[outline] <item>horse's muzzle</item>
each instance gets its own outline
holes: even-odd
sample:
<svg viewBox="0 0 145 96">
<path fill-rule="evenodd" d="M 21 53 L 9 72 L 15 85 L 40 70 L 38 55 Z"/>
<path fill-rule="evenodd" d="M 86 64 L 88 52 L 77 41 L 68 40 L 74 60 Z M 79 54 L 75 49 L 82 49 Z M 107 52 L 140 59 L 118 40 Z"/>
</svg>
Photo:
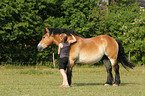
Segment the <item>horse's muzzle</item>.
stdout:
<svg viewBox="0 0 145 96">
<path fill-rule="evenodd" d="M 37 48 L 39 52 L 42 52 L 43 50 L 44 49 L 42 44 L 38 44 Z"/>
</svg>

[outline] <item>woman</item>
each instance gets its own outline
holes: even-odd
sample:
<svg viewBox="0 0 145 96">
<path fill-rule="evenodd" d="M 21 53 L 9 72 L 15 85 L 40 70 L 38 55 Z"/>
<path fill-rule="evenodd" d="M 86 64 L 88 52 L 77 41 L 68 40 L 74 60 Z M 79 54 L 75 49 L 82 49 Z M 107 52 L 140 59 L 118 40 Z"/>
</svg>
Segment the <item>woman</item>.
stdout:
<svg viewBox="0 0 145 96">
<path fill-rule="evenodd" d="M 76 38 L 71 34 L 72 38 L 72 40 L 67 40 L 67 35 L 65 34 L 61 34 L 60 36 L 62 43 L 59 44 L 58 50 L 58 54 L 60 54 L 59 65 L 60 72 L 63 78 L 63 84 L 58 87 L 69 87 L 69 86 L 66 73 L 66 68 L 68 63 L 69 51 L 70 44 L 76 42 Z"/>
</svg>

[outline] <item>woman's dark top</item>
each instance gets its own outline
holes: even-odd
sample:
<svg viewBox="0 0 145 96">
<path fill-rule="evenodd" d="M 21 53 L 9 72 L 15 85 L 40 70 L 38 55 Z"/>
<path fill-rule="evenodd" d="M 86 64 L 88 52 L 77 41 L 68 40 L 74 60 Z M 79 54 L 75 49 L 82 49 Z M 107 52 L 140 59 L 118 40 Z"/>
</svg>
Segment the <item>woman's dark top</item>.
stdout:
<svg viewBox="0 0 145 96">
<path fill-rule="evenodd" d="M 69 42 L 65 43 L 62 42 L 63 48 L 61 48 L 60 57 L 60 58 L 69 57 L 69 46 L 70 48 Z"/>
</svg>

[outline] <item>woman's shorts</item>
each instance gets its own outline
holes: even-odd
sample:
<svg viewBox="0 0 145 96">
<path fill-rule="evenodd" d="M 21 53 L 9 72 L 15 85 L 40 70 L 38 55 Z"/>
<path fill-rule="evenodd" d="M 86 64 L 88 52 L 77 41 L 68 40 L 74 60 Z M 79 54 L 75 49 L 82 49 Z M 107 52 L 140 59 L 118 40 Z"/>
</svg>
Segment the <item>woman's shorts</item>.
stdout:
<svg viewBox="0 0 145 96">
<path fill-rule="evenodd" d="M 60 58 L 59 61 L 59 69 L 64 69 L 65 71 L 68 63 L 68 57 L 63 57 L 65 58 Z"/>
</svg>

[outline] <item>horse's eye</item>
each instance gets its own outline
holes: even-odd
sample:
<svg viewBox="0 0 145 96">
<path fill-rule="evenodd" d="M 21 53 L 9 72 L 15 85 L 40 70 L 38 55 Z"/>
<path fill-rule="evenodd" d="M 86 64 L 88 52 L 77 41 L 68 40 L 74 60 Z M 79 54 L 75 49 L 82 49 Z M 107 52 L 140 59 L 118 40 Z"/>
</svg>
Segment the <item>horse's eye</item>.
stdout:
<svg viewBox="0 0 145 96">
<path fill-rule="evenodd" d="M 41 37 L 44 39 L 45 39 L 45 36 Z"/>
</svg>

